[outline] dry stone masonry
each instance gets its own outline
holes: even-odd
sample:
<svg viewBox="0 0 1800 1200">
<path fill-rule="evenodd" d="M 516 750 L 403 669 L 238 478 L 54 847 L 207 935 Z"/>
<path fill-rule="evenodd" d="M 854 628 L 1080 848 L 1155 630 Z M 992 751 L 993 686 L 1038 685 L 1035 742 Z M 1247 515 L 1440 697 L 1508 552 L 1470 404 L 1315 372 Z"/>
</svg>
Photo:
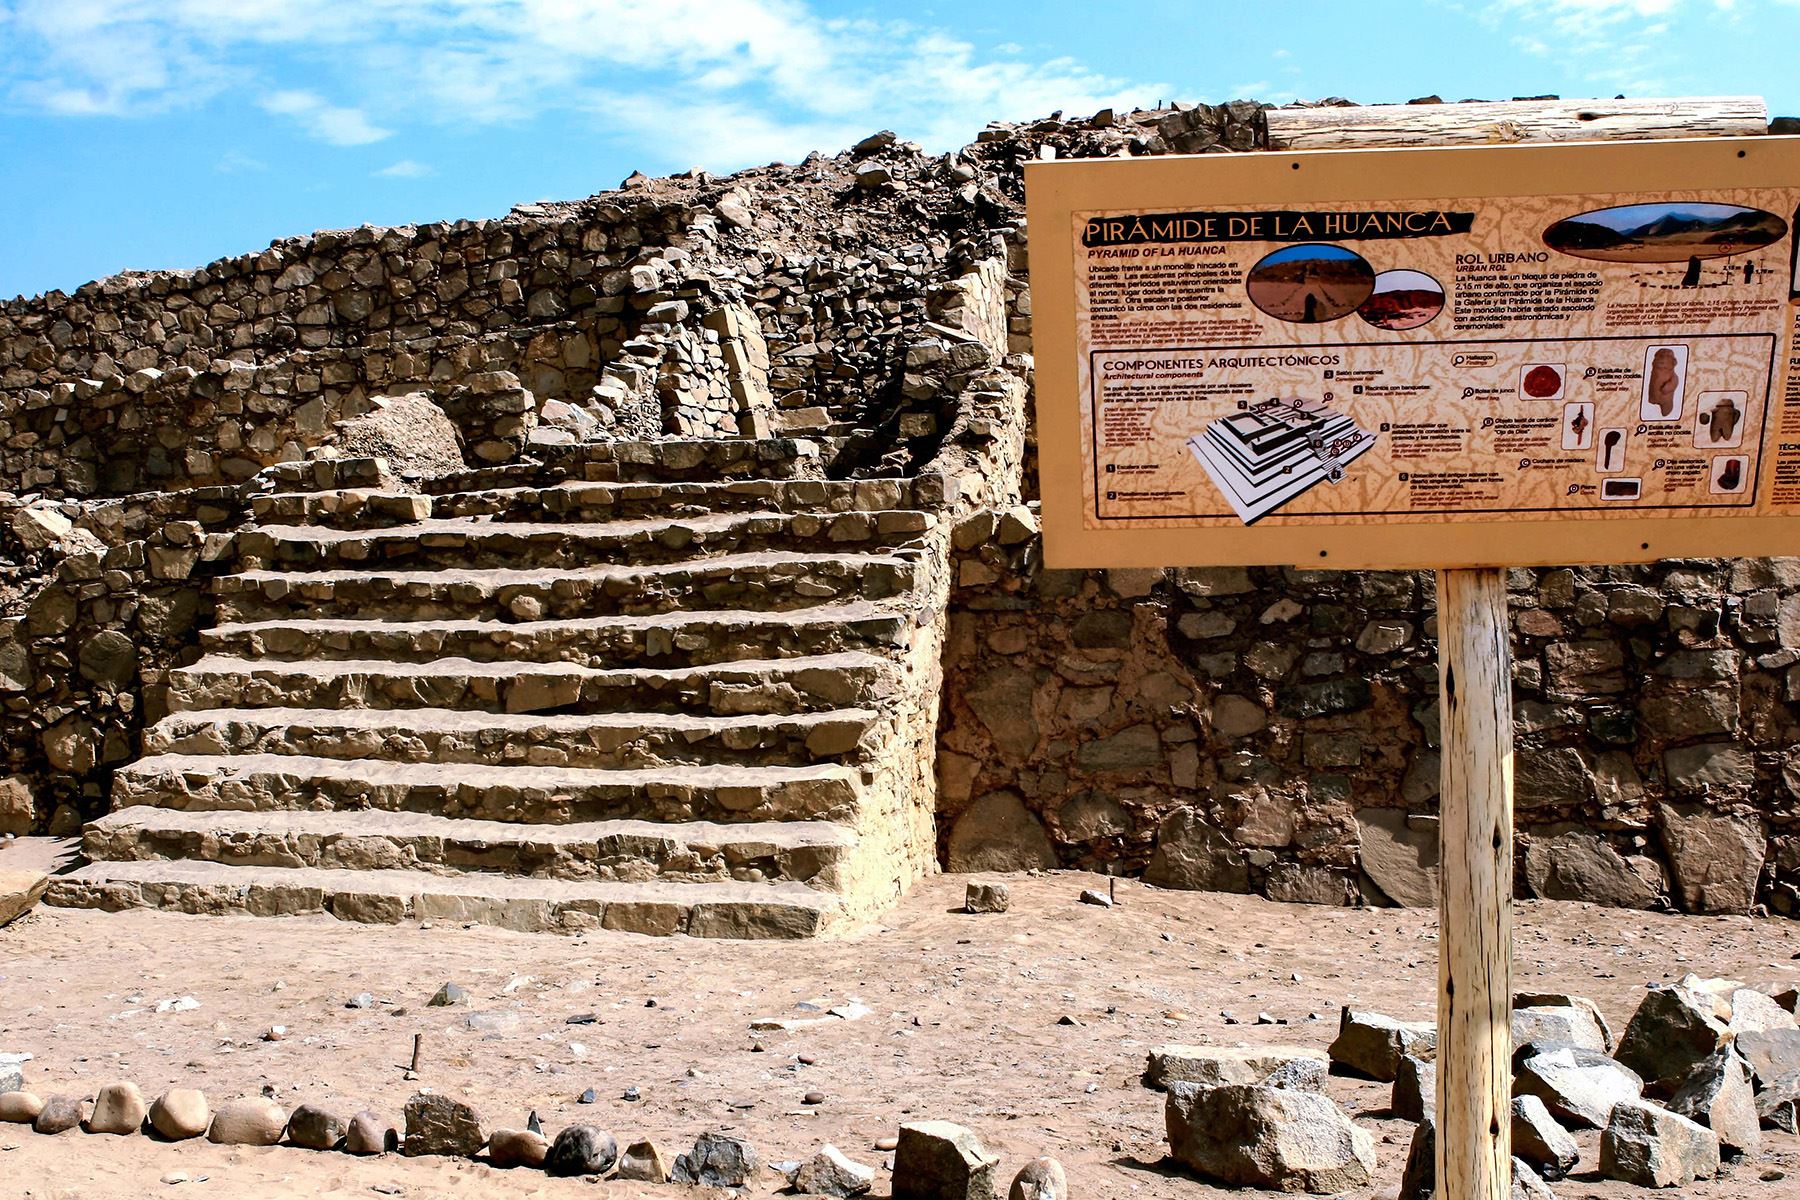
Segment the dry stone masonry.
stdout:
<svg viewBox="0 0 1800 1200">
<path fill-rule="evenodd" d="M 438 916 L 530 929 L 617 928 L 730 936 L 810 934 L 874 914 L 922 871 L 1079 866 L 1291 902 L 1432 904 L 1438 739 L 1429 577 L 1265 570 L 1046 571 L 1041 564 L 1021 166 L 1034 158 L 1254 152 L 1268 147 L 1266 108 L 1237 101 L 990 126 L 970 146 L 936 157 L 886 132 L 841 153 L 719 176 L 642 177 L 580 202 L 522 205 L 502 219 L 318 233 L 186 272 L 132 273 L 0 308 L 0 714 L 0 832 L 83 832 L 90 865 L 53 885 L 52 903 L 402 920 Z M 1800 911 L 1800 565 L 1689 559 L 1648 568 L 1514 572 L 1521 894 L 1693 912 Z"/>
</svg>

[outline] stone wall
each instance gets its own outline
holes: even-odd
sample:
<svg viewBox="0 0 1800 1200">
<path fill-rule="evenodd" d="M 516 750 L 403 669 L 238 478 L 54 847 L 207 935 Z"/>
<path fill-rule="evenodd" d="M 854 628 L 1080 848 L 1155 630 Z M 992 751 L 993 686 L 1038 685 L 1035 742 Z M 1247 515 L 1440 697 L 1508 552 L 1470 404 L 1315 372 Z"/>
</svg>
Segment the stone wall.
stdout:
<svg viewBox="0 0 1800 1200">
<path fill-rule="evenodd" d="M 959 525 L 939 768 L 943 851 L 950 867 L 1076 865 L 1168 882 L 1317 902 L 1431 902 L 1439 757 L 1432 576 L 1224 568 L 1168 571 L 1051 571 L 1041 568 L 1034 506 L 974 513 Z M 1516 571 L 1509 577 L 1514 643 L 1520 894 L 1707 912 L 1743 911 L 1755 898 L 1782 912 L 1800 911 L 1800 665 L 1800 561 L 1691 561 L 1640 568 Z"/>
</svg>

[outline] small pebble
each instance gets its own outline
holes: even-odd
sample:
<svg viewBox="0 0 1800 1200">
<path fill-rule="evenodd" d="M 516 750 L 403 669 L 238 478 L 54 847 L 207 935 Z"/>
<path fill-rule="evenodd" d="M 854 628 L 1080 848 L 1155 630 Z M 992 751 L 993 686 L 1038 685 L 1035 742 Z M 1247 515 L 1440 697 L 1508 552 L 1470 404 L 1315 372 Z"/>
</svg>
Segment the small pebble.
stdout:
<svg viewBox="0 0 1800 1200">
<path fill-rule="evenodd" d="M 878 1151 L 892 1151 L 896 1149 L 898 1144 L 898 1137 L 895 1135 L 880 1137 L 874 1144 L 874 1149 Z"/>
<path fill-rule="evenodd" d="M 597 1093 L 594 1088 L 590 1087 L 583 1091 L 577 1099 L 578 1104 L 590 1105 L 597 1102 Z"/>
<path fill-rule="evenodd" d="M 631 1086 L 626 1089 L 622 1095 L 622 1099 L 627 1102 L 638 1102 L 641 1098 L 640 1089 L 636 1086 Z"/>
<path fill-rule="evenodd" d="M 826 1095 L 821 1092 L 814 1091 L 806 1093 L 802 1100 L 803 1104 L 810 1106 L 815 1106 L 823 1104 L 826 1100 Z"/>
<path fill-rule="evenodd" d="M 375 999 L 371 993 L 362 991 L 345 1002 L 345 1007 L 349 1009 L 365 1009 L 373 1007 L 375 1003 Z"/>
</svg>

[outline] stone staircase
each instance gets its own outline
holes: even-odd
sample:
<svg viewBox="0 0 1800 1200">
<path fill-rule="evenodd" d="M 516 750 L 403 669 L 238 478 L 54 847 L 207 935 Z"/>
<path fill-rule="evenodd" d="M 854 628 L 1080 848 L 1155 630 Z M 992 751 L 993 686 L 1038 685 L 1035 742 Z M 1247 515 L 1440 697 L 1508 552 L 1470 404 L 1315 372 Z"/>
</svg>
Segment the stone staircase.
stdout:
<svg viewBox="0 0 1800 1200">
<path fill-rule="evenodd" d="M 542 460 L 459 472 L 411 493 L 391 486 L 378 460 L 325 460 L 270 469 L 277 490 L 254 501 L 255 524 L 238 535 L 237 572 L 213 583 L 219 623 L 202 634 L 202 657 L 169 678 L 169 714 L 145 732 L 143 757 L 116 773 L 113 812 L 86 828 L 88 865 L 56 882 L 50 900 L 66 906 L 281 915 L 325 912 L 346 920 L 482 922 L 522 930 L 606 929 L 728 937 L 805 937 L 871 916 L 934 863 L 931 784 L 945 583 L 941 479 L 824 480 L 815 441 L 745 440 L 542 446 Z"/>
</svg>

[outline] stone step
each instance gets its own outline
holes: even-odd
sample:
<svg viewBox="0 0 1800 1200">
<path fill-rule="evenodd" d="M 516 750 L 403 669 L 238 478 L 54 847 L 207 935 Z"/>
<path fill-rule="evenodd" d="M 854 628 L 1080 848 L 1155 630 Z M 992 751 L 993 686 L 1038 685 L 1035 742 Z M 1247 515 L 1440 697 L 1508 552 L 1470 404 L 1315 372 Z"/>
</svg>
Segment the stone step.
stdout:
<svg viewBox="0 0 1800 1200">
<path fill-rule="evenodd" d="M 86 826 L 82 850 L 91 861 L 196 860 L 235 866 L 353 870 L 405 870 L 447 875 L 490 871 L 520 877 L 643 883 L 655 880 L 692 883 L 793 881 L 830 891 L 836 884 L 839 864 L 857 847 L 853 832 L 826 822 L 709 823 L 660 824 L 629 820 L 534 826 L 398 812 L 186 812 L 134 806 L 114 812 Z"/>
<path fill-rule="evenodd" d="M 829 602 L 888 599 L 911 591 L 921 575 L 917 555 L 810 554 L 763 552 L 668 564 L 527 570 L 501 569 L 393 570 L 377 568 L 297 573 L 253 570 L 215 580 L 212 585 L 222 622 L 256 621 L 295 613 L 382 619 L 449 619 L 488 616 L 504 611 L 526 620 L 662 613 L 684 608 L 786 611 Z"/>
<path fill-rule="evenodd" d="M 771 660 L 757 659 L 680 668 L 594 668 L 572 663 L 481 662 L 450 657 L 415 663 L 374 659 L 290 662 L 209 655 L 169 674 L 170 710 L 276 707 L 404 709 L 445 708 L 500 713 L 585 712 L 668 712 L 707 713 L 719 716 L 810 712 L 855 706 L 882 698 L 893 684 L 895 667 L 887 660 L 857 651 Z"/>
<path fill-rule="evenodd" d="M 881 717 L 871 709 L 843 709 L 787 716 L 691 716 L 677 713 L 511 714 L 449 709 L 333 709 L 276 707 L 251 709 L 208 709 L 173 713 L 144 732 L 145 754 L 310 756 L 319 758 L 595 768 L 648 767 L 677 763 L 739 763 L 757 765 L 798 765 L 856 758 Z"/>
<path fill-rule="evenodd" d="M 665 563 L 770 550 L 889 550 L 914 544 L 936 521 L 929 513 L 894 511 L 878 513 L 728 513 L 670 520 L 663 518 L 595 523 L 500 522 L 466 517 L 435 519 L 390 528 L 341 530 L 312 525 L 264 525 L 240 533 L 237 544 L 240 563 L 247 569 L 335 570 L 365 565 L 422 568 L 584 567 L 593 564 Z"/>
<path fill-rule="evenodd" d="M 795 438 L 767 438 L 585 443 L 567 446 L 535 445 L 530 450 L 532 461 L 451 473 L 424 482 L 423 489 L 435 495 L 505 486 L 554 484 L 568 480 L 634 482 L 704 481 L 733 478 L 819 478 L 825 474 L 821 446 L 816 440 Z"/>
<path fill-rule="evenodd" d="M 935 477 L 856 480 L 744 480 L 672 483 L 565 483 L 533 487 L 503 487 L 437 496 L 359 489 L 277 493 L 252 498 L 252 512 L 264 524 L 313 525 L 342 529 L 378 529 L 436 518 L 486 517 L 499 521 L 539 521 L 565 519 L 581 521 L 690 517 L 737 511 L 796 513 L 912 510 L 927 511 L 942 503 L 943 481 Z"/>
<path fill-rule="evenodd" d="M 547 519 L 606 520 L 692 516 L 739 511 L 795 513 L 927 511 L 942 501 L 942 481 L 934 477 L 857 480 L 748 480 L 699 483 L 569 483 L 548 487 L 500 488 L 436 497 L 433 512 L 436 517 L 487 516 L 500 521 L 539 521 Z"/>
<path fill-rule="evenodd" d="M 139 759 L 114 773 L 114 808 L 142 805 L 188 811 L 344 811 L 372 809 L 529 824 L 551 824 L 626 819 L 660 822 L 834 820 L 852 815 L 864 776 L 858 768 L 834 764 L 796 766 L 686 765 L 623 769 L 392 762 L 265 754 L 226 756 L 159 754 Z"/>
<path fill-rule="evenodd" d="M 200 632 L 203 650 L 242 658 L 294 660 L 375 659 L 412 662 L 454 656 L 479 661 L 569 662 L 590 666 L 687 666 L 749 658 L 780 658 L 855 650 L 886 654 L 905 647 L 915 623 L 911 614 L 861 600 L 772 613 L 705 611 L 541 621 L 376 621 L 297 617 L 283 620 L 226 624 Z"/>
<path fill-rule="evenodd" d="M 412 920 L 485 924 L 525 932 L 575 932 L 596 927 L 649 934 L 749 939 L 810 937 L 825 932 L 842 911 L 835 897 L 798 883 L 624 883 L 515 878 L 488 874 L 437 875 L 418 871 L 350 870 L 232 866 L 193 860 L 92 863 L 54 880 L 45 900 L 54 906 L 114 911 L 141 906 L 204 915 L 294 916 L 328 914 L 347 921 L 386 924 Z"/>
</svg>

